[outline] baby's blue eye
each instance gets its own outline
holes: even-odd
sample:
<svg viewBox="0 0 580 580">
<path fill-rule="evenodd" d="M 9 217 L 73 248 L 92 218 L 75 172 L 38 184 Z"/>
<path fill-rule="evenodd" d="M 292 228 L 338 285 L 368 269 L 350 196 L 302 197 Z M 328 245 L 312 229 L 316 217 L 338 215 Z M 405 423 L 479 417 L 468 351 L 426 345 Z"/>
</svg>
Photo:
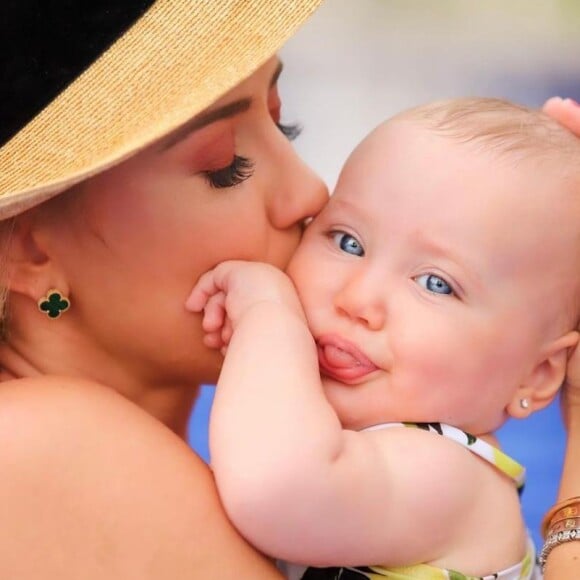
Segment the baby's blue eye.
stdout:
<svg viewBox="0 0 580 580">
<path fill-rule="evenodd" d="M 425 274 L 417 277 L 415 280 L 418 284 L 427 290 L 433 293 L 447 295 L 453 295 L 454 292 L 451 286 L 442 278 L 436 275 L 432 274 Z"/>
<path fill-rule="evenodd" d="M 364 250 L 362 246 L 358 240 L 351 235 L 344 232 L 337 231 L 330 234 L 335 244 L 337 244 L 340 249 L 345 252 L 360 257 L 364 256 Z"/>
</svg>

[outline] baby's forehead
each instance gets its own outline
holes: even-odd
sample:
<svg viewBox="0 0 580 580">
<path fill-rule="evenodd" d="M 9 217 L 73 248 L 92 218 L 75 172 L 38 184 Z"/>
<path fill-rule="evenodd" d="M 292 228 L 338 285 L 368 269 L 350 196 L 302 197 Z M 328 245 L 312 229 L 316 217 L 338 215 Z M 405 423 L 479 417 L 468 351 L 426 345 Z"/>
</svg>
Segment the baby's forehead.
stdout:
<svg viewBox="0 0 580 580">
<path fill-rule="evenodd" d="M 456 205 L 471 201 L 480 207 L 495 206 L 498 214 L 505 213 L 514 228 L 523 222 L 536 224 L 538 238 L 544 228 L 562 228 L 570 243 L 579 243 L 573 239 L 580 235 L 580 141 L 563 132 L 561 143 L 554 142 L 548 147 L 535 146 L 537 135 L 529 137 L 514 134 L 507 136 L 505 142 L 491 135 L 469 138 L 456 132 L 441 131 L 435 126 L 414 115 L 409 116 L 401 115 L 383 122 L 364 139 L 349 160 L 352 174 L 364 175 L 384 184 L 385 204 L 398 194 L 393 189 L 402 183 L 416 183 L 416 189 L 432 188 L 443 204 L 447 203 Z M 569 136 L 579 152 L 577 157 L 571 157 Z M 477 214 L 470 213 L 474 228 L 482 225 Z M 411 195 L 415 192 L 415 186 L 411 185 L 409 191 Z M 402 174 L 408 179 L 399 179 Z M 421 203 L 416 208 L 421 212 Z"/>
<path fill-rule="evenodd" d="M 580 157 L 580 140 L 572 133 L 542 111 L 500 99 L 480 97 L 467 97 L 436 101 L 405 110 L 384 122 L 373 132 L 375 137 L 388 134 L 388 130 L 399 122 L 421 127 L 436 134 L 499 156 L 503 155 L 518 154 L 522 156 L 548 156 L 564 158 L 569 162 L 575 159 L 577 164 Z"/>
<path fill-rule="evenodd" d="M 380 155 L 392 155 L 394 151 L 403 151 L 402 157 L 413 158 L 416 152 L 428 154 L 439 162 L 447 162 L 452 166 L 455 157 L 459 156 L 478 160 L 482 171 L 492 171 L 496 168 L 509 168 L 515 173 L 519 172 L 523 178 L 536 179 L 539 174 L 549 177 L 553 194 L 550 199 L 556 201 L 560 193 L 570 192 L 571 197 L 567 196 L 558 203 L 574 204 L 574 194 L 580 195 L 580 140 L 555 122 L 536 111 L 527 125 L 518 124 L 503 110 L 491 120 L 475 116 L 455 119 L 448 122 L 423 116 L 412 110 L 400 114 L 383 122 L 367 135 L 355 150 L 354 162 L 367 154 Z M 537 126 L 528 124 L 537 118 L 542 121 Z"/>
</svg>

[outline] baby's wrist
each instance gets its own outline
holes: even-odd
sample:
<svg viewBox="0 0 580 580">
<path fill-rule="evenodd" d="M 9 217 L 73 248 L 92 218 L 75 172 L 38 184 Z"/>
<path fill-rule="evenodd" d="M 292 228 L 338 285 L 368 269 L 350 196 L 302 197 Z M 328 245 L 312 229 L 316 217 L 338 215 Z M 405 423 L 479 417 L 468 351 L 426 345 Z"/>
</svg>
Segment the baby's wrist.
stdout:
<svg viewBox="0 0 580 580">
<path fill-rule="evenodd" d="M 266 321 L 268 326 L 282 328 L 284 326 L 279 326 L 295 320 L 306 326 L 306 319 L 302 309 L 299 303 L 294 304 L 290 301 L 280 298 L 269 297 L 257 300 L 248 307 L 234 324 L 234 329 L 236 329 L 245 322 L 251 323 L 255 323 L 257 319 L 262 319 Z"/>
</svg>

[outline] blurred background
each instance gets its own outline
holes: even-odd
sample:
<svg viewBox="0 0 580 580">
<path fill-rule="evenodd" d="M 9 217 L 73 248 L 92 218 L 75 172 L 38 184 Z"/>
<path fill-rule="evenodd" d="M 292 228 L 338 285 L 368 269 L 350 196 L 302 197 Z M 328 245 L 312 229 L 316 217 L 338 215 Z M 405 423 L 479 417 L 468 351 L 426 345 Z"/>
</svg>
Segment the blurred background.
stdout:
<svg viewBox="0 0 580 580">
<path fill-rule="evenodd" d="M 377 124 L 398 111 L 424 102 L 448 97 L 473 95 L 502 97 L 535 107 L 552 95 L 580 99 L 580 0 L 326 0 L 325 4 L 284 48 L 281 55 L 286 67 L 280 82 L 284 122 L 299 122 L 304 131 L 295 143 L 299 152 L 332 188 L 342 165 L 352 148 Z M 564 439 L 557 403 L 524 421 L 511 421 L 499 433 L 504 448 L 528 468 L 528 481 L 522 497 L 525 516 L 537 544 L 541 545 L 539 526 L 543 513 L 555 499 L 564 449 Z M 207 420 L 211 404 L 212 388 L 205 387 L 191 422 L 190 443 L 207 459 Z"/>
</svg>

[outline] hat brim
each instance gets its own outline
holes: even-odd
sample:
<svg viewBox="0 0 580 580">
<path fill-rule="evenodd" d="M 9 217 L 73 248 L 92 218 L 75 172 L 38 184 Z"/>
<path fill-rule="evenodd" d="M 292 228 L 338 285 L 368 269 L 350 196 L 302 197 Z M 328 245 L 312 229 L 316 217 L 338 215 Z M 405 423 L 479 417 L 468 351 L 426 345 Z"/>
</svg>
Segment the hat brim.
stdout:
<svg viewBox="0 0 580 580">
<path fill-rule="evenodd" d="M 0 149 L 0 219 L 11 217 L 52 197 L 89 177 L 115 165 L 180 127 L 250 75 L 274 54 L 319 5 L 323 0 L 219 0 L 158 0 L 130 29 L 25 127 Z"/>
</svg>

